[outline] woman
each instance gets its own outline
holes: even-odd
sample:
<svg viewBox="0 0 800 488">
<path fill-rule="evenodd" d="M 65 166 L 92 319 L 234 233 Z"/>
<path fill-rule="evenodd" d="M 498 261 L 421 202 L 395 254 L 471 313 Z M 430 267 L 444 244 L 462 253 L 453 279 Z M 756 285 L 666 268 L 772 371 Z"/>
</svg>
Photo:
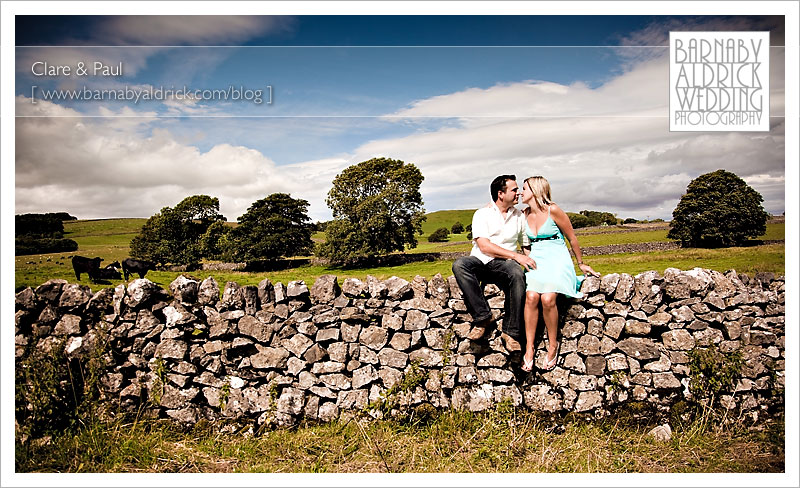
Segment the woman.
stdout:
<svg viewBox="0 0 800 488">
<path fill-rule="evenodd" d="M 547 353 L 543 369 L 550 370 L 556 365 L 559 350 L 557 338 L 558 316 L 556 301 L 558 293 L 581 299 L 583 295 L 579 290 L 583 277 L 577 278 L 565 240 L 566 236 L 574 253 L 579 267 L 584 274 L 601 276 L 588 265 L 583 263 L 581 250 L 569 219 L 565 212 L 551 200 L 549 183 L 543 176 L 535 176 L 526 179 L 523 184 L 522 201 L 530 207 L 526 211 L 526 231 L 531 243 L 530 249 L 525 248 L 525 252 L 536 261 L 536 268 L 525 273 L 527 289 L 524 316 L 526 335 L 526 345 L 522 368 L 526 372 L 532 370 L 535 356 L 534 339 L 539 320 L 538 306 L 541 302 L 548 340 Z"/>
</svg>

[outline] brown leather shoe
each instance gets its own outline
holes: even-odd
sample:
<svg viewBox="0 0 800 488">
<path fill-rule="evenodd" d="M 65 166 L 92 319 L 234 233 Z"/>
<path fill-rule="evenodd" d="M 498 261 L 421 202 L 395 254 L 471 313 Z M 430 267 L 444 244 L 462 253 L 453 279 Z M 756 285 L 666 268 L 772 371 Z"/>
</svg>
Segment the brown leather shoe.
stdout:
<svg viewBox="0 0 800 488">
<path fill-rule="evenodd" d="M 473 326 L 467 336 L 468 340 L 479 340 L 485 335 L 486 329 L 485 327 Z"/>
<path fill-rule="evenodd" d="M 521 351 L 521 346 L 519 342 L 507 334 L 502 332 L 501 338 L 506 349 L 511 352 Z"/>
<path fill-rule="evenodd" d="M 474 322 L 470 331 L 467 337 L 470 340 L 478 340 L 482 338 L 485 334 L 488 327 L 493 321 L 492 317 Z"/>
</svg>

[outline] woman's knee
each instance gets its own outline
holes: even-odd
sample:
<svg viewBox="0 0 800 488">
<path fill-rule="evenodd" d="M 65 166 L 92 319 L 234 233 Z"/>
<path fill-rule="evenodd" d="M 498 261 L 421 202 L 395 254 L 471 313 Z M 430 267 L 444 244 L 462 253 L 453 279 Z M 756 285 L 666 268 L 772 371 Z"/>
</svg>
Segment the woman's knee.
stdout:
<svg viewBox="0 0 800 488">
<path fill-rule="evenodd" d="M 557 301 L 557 294 L 553 293 L 541 294 L 541 302 L 543 307 L 548 308 L 555 308 Z"/>
<path fill-rule="evenodd" d="M 538 306 L 540 299 L 540 294 L 534 291 L 528 291 L 526 294 L 526 306 Z"/>
</svg>

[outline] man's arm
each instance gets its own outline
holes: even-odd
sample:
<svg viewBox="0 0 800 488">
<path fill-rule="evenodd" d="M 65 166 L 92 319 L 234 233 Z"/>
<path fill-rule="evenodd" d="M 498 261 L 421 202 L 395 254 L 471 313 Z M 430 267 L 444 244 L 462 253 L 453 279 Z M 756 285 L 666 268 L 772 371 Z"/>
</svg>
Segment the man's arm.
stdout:
<svg viewBox="0 0 800 488">
<path fill-rule="evenodd" d="M 536 267 L 535 261 L 527 255 L 506 249 L 491 242 L 488 238 L 483 237 L 479 237 L 474 240 L 481 251 L 481 252 L 493 258 L 514 259 L 524 267 L 527 269 L 535 269 Z"/>
</svg>

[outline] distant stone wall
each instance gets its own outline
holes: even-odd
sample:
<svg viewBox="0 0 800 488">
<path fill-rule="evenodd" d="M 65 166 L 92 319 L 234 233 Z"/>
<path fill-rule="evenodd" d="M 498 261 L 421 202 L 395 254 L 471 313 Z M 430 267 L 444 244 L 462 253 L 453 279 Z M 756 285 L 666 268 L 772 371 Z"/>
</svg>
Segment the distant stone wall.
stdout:
<svg viewBox="0 0 800 488">
<path fill-rule="evenodd" d="M 262 424 L 290 425 L 303 417 L 330 421 L 345 412 L 371 407 L 406 408 L 422 404 L 480 411 L 504 400 L 536 410 L 607 413 L 620 403 L 644 400 L 664 410 L 679 400 L 692 400 L 690 359 L 693 349 L 713 347 L 722 353 L 739 352 L 742 361 L 741 380 L 718 398 L 723 406 L 756 419 L 767 408 L 783 408 L 785 341 L 784 280 L 765 273 L 751 277 L 697 268 L 688 272 L 669 268 L 663 276 L 653 271 L 637 275 L 615 274 L 584 280 L 585 299 L 563 301 L 559 364 L 554 370 L 526 375 L 519 370 L 520 352 L 509 354 L 495 329 L 484 341 L 467 340 L 471 320 L 453 277 L 378 280 L 371 276 L 365 281 L 349 278 L 340 283 L 334 275 L 319 277 L 310 290 L 304 282 L 272 283 L 265 279 L 257 287 L 226 283 L 221 299 L 217 282 L 210 277 L 200 282 L 181 275 L 170 285 L 170 292 L 143 278 L 92 294 L 88 287 L 56 279 L 16 293 L 15 334 L 18 360 L 30 346 L 46 352 L 62 346 L 69 357 L 79 359 L 105 343 L 107 369 L 102 381 L 105 402 L 133 410 L 143 405 L 153 414 L 192 424 L 200 420 L 234 419 Z M 491 284 L 485 289 L 495 316 L 502 321 L 504 296 Z M 535 365 L 541 366 L 546 351 L 541 337 Z"/>
</svg>

